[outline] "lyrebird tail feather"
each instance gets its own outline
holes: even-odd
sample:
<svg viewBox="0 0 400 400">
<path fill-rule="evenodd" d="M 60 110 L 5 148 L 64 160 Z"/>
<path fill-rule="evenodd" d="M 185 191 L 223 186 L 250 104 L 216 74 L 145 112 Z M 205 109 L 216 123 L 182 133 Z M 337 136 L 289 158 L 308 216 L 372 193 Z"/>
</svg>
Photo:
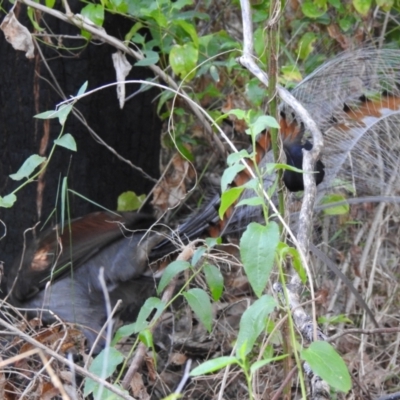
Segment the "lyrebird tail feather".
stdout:
<svg viewBox="0 0 400 400">
<path fill-rule="evenodd" d="M 356 194 L 360 196 L 387 194 L 384 190 L 389 177 L 397 170 L 400 151 L 399 129 L 400 117 L 400 50 L 365 48 L 346 52 L 321 66 L 293 89 L 292 94 L 307 110 L 318 125 L 324 135 L 324 144 L 321 159 L 325 166 L 325 179 L 318 188 L 319 197 L 335 188 L 339 184 L 352 185 Z M 219 200 L 216 196 L 197 213 L 177 228 L 183 238 L 192 239 L 210 229 L 213 236 L 218 236 L 218 228 L 227 232 L 244 229 L 249 221 L 257 219 L 261 216 L 260 209 L 253 207 L 238 207 L 229 220 L 229 224 L 219 221 L 218 214 Z M 280 108 L 282 118 L 280 122 L 283 145 L 312 139 L 302 127 L 301 121 L 291 108 L 284 104 Z M 265 132 L 259 136 L 257 143 L 257 158 L 261 166 L 272 161 L 269 133 Z M 269 175 L 264 177 L 264 186 L 267 190 L 274 181 L 274 176 Z M 243 171 L 235 180 L 236 185 L 243 184 L 248 174 Z M 394 185 L 391 195 L 398 194 L 400 187 L 400 181 Z"/>
</svg>

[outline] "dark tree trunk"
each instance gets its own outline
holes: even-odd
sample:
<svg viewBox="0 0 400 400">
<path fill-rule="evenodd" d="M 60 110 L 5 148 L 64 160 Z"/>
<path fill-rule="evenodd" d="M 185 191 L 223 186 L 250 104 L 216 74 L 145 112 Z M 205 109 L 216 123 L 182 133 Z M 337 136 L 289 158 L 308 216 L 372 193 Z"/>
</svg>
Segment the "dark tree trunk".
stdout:
<svg viewBox="0 0 400 400">
<path fill-rule="evenodd" d="M 68 187 L 90 199 L 110 209 L 116 209 L 117 196 L 126 190 L 132 190 L 139 194 L 148 193 L 155 183 L 117 158 L 107 149 L 95 141 L 85 126 L 70 113 L 64 132 L 73 134 L 79 150 L 75 153 L 58 146 L 43 179 L 43 185 L 34 182 L 16 193 L 18 199 L 13 208 L 0 208 L 0 219 L 6 224 L 7 234 L 0 242 L 0 260 L 5 261 L 5 272 L 21 249 L 24 230 L 34 225 L 38 220 L 45 221 L 57 204 L 57 195 L 60 179 L 68 176 Z M 58 120 L 43 121 L 32 117 L 37 113 L 53 109 L 63 98 L 53 87 L 54 81 L 36 50 L 34 59 L 28 60 L 23 52 L 15 51 L 0 32 L 0 196 L 7 195 L 21 184 L 7 177 L 16 171 L 31 154 L 48 155 L 53 142 L 60 132 Z M 151 90 L 138 94 L 120 110 L 115 86 L 97 92 L 76 104 L 92 129 L 119 154 L 141 168 L 153 178 L 158 178 L 158 167 L 161 124 L 155 112 L 156 91 Z M 52 49 L 48 46 L 40 45 L 50 68 L 66 96 L 75 95 L 85 81 L 89 82 L 88 90 L 116 81 L 111 55 L 115 50 L 108 45 L 100 42 L 86 46 L 84 40 L 73 40 L 65 38 L 62 45 L 72 47 L 84 46 L 80 49 L 68 51 Z M 67 35 L 78 35 L 79 29 L 46 15 L 41 24 L 49 32 Z M 133 23 L 116 16 L 107 16 L 105 27 L 109 34 L 122 39 Z M 94 205 L 76 196 L 70 196 L 71 216 L 78 216 L 97 209 Z M 127 79 L 146 79 L 151 75 L 146 69 L 134 67 Z M 15 12 L 19 20 L 32 31 L 31 24 L 27 20 L 25 7 L 18 5 Z M 127 85 L 127 96 L 138 89 L 140 85 Z M 76 13 L 83 3 L 70 3 Z M 44 187 L 41 204 L 40 187 Z"/>
</svg>

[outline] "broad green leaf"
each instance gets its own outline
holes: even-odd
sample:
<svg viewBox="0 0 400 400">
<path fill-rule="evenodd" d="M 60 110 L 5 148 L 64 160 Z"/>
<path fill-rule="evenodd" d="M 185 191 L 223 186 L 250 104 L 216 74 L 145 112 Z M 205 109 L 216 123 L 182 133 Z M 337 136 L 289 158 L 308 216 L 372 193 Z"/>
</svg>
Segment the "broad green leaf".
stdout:
<svg viewBox="0 0 400 400">
<path fill-rule="evenodd" d="M 152 348 L 154 347 L 153 336 L 150 330 L 149 329 L 145 329 L 139 333 L 139 338 L 142 343 L 148 348 Z"/>
<path fill-rule="evenodd" d="M 321 205 L 327 205 L 332 204 L 332 207 L 327 208 L 323 209 L 324 214 L 329 215 L 341 215 L 348 214 L 349 212 L 349 205 L 348 203 L 340 205 L 335 205 L 334 203 L 346 201 L 347 200 L 343 195 L 337 194 L 328 194 L 330 195 L 325 195 L 321 201 Z"/>
<path fill-rule="evenodd" d="M 110 0 L 109 3 L 112 9 L 120 13 L 122 13 L 126 14 L 128 11 L 128 1 L 126 0 Z"/>
<path fill-rule="evenodd" d="M 236 345 L 238 358 L 243 358 L 250 353 L 253 348 L 255 342 L 261 333 L 266 327 L 266 321 L 269 314 L 273 311 L 277 304 L 273 297 L 267 295 L 263 295 L 250 306 L 243 314 L 241 318 L 238 336 Z M 240 357 L 240 348 L 243 353 Z"/>
<path fill-rule="evenodd" d="M 0 207 L 7 208 L 11 208 L 17 199 L 16 195 L 12 193 L 3 197 L 0 196 Z"/>
<path fill-rule="evenodd" d="M 153 297 L 149 297 L 141 308 L 135 323 L 135 333 L 145 330 L 148 326 L 149 322 L 149 318 L 153 313 L 156 309 L 156 314 L 152 317 L 157 318 L 161 314 L 165 306 L 165 305 L 159 298 Z"/>
<path fill-rule="evenodd" d="M 37 167 L 41 165 L 46 159 L 46 157 L 44 157 L 34 154 L 36 155 L 31 155 L 23 164 L 16 173 L 10 175 L 10 178 L 16 181 L 18 181 L 24 178 L 28 178 L 34 171 Z"/>
<path fill-rule="evenodd" d="M 194 288 L 189 290 L 182 295 L 187 299 L 189 305 L 192 309 L 201 322 L 206 328 L 210 333 L 212 328 L 212 306 L 209 298 L 207 294 L 204 290 L 198 288 Z"/>
<path fill-rule="evenodd" d="M 181 79 L 190 80 L 194 77 L 196 73 L 195 68 L 197 64 L 198 58 L 198 50 L 193 43 L 187 43 L 183 45 L 174 45 L 171 49 L 169 56 L 169 61 L 172 69 L 174 73 L 178 75 Z"/>
<path fill-rule="evenodd" d="M 90 365 L 89 371 L 98 376 L 105 379 L 113 374 L 117 366 L 123 362 L 124 358 L 122 354 L 119 351 L 112 347 L 108 347 L 100 352 Z M 85 381 L 84 396 L 87 396 L 95 390 L 97 389 L 99 384 L 92 380 L 88 378 Z"/>
<path fill-rule="evenodd" d="M 148 16 L 154 19 L 159 27 L 166 28 L 167 28 L 169 22 L 166 15 L 165 16 L 163 12 L 160 8 L 156 8 L 158 9 L 155 9 L 150 12 L 145 12 L 147 15 Z"/>
<path fill-rule="evenodd" d="M 305 60 L 310 54 L 314 49 L 313 45 L 314 43 L 317 39 L 316 35 L 312 32 L 306 32 L 302 37 L 299 42 L 300 44 L 298 50 L 298 55 L 300 59 Z"/>
<path fill-rule="evenodd" d="M 209 71 L 210 74 L 212 78 L 216 83 L 220 82 L 220 78 L 217 67 L 215 65 L 211 65 Z"/>
<path fill-rule="evenodd" d="M 377 0 L 376 2 L 379 7 L 380 7 L 386 12 L 390 11 L 394 4 L 394 0 Z"/>
<path fill-rule="evenodd" d="M 227 158 L 227 163 L 230 167 L 231 166 L 237 163 L 244 158 L 250 158 L 251 156 L 248 152 L 247 150 L 243 149 L 243 150 L 229 154 Z"/>
<path fill-rule="evenodd" d="M 73 107 L 73 105 L 71 104 L 62 104 L 57 111 L 57 116 L 59 120 L 60 125 L 64 125 L 67 118 Z"/>
<path fill-rule="evenodd" d="M 213 300 L 218 301 L 222 295 L 224 286 L 224 281 L 223 276 L 219 268 L 211 264 L 207 264 L 203 266 L 204 270 L 205 276 L 206 281 L 211 293 Z"/>
<path fill-rule="evenodd" d="M 138 66 L 146 66 L 155 65 L 159 60 L 159 55 L 157 52 L 150 50 L 144 50 L 143 53 L 145 57 L 144 59 L 138 61 L 133 65 Z"/>
<path fill-rule="evenodd" d="M 58 111 L 56 110 L 50 110 L 48 111 L 47 111 L 34 115 L 34 118 L 43 119 L 47 119 L 56 118 L 59 116 L 57 115 Z"/>
<path fill-rule="evenodd" d="M 206 245 L 210 248 L 212 248 L 222 243 L 222 239 L 219 237 L 217 238 L 207 238 L 205 239 Z"/>
<path fill-rule="evenodd" d="M 194 4 L 194 0 L 177 0 L 171 3 L 171 8 L 174 10 L 180 10 L 184 7 L 189 6 L 193 6 Z"/>
<path fill-rule="evenodd" d="M 275 118 L 271 116 L 263 115 L 264 116 L 259 116 L 253 124 L 252 127 L 251 131 L 252 135 L 257 135 L 268 128 L 275 128 L 279 129 L 280 127 L 279 123 L 277 122 Z"/>
<path fill-rule="evenodd" d="M 226 114 L 228 115 L 232 115 L 236 116 L 239 120 L 247 120 L 247 112 L 239 109 L 232 109 Z"/>
<path fill-rule="evenodd" d="M 175 20 L 174 19 L 173 24 L 178 26 L 182 28 L 190 37 L 195 47 L 198 48 L 199 46 L 199 40 L 196 29 L 192 24 L 186 21 L 182 20 Z"/>
<path fill-rule="evenodd" d="M 248 225 L 246 230 L 243 234 L 240 241 L 240 252 L 245 271 L 251 285 L 257 296 L 260 297 L 267 283 L 274 263 L 275 252 L 279 242 L 279 227 L 275 222 L 271 222 L 266 226 L 253 222 Z"/>
<path fill-rule="evenodd" d="M 351 378 L 345 363 L 333 347 L 328 343 L 324 341 L 316 341 L 310 344 L 309 349 L 302 350 L 300 354 L 302 359 L 306 361 L 310 366 L 313 372 L 319 376 L 335 389 L 340 391 L 346 393 L 351 389 Z"/>
<path fill-rule="evenodd" d="M 242 171 L 246 168 L 242 163 L 238 163 L 231 166 L 225 169 L 222 176 L 221 181 L 221 192 L 225 192 L 228 187 L 232 182 L 238 173 Z"/>
<path fill-rule="evenodd" d="M 285 66 L 281 66 L 281 73 L 282 74 L 285 81 L 289 81 L 299 83 L 303 78 L 300 71 L 299 70 L 297 65 L 289 65 Z"/>
<path fill-rule="evenodd" d="M 193 255 L 191 262 L 194 267 L 196 266 L 196 265 L 207 250 L 207 248 L 203 246 L 202 246 L 198 248 L 197 248 L 194 254 Z"/>
<path fill-rule="evenodd" d="M 208 360 L 192 370 L 190 373 L 190 376 L 198 376 L 218 371 L 228 366 L 228 365 L 237 364 L 237 360 L 236 357 L 230 356 L 223 356 L 225 357 L 220 357 L 212 360 Z"/>
<path fill-rule="evenodd" d="M 79 96 L 85 93 L 88 86 L 88 81 L 86 81 L 80 88 L 78 91 L 77 96 Z"/>
<path fill-rule="evenodd" d="M 370 10 L 371 9 L 372 1 L 373 0 L 353 0 L 352 2 L 354 7 L 358 13 L 362 15 L 362 16 L 366 16 Z"/>
<path fill-rule="evenodd" d="M 339 27 L 345 32 L 349 31 L 354 25 L 354 19 L 346 16 L 346 17 L 339 19 Z"/>
<path fill-rule="evenodd" d="M 132 324 L 125 325 L 119 328 L 115 334 L 113 339 L 111 343 L 111 346 L 115 346 L 122 338 L 128 337 L 132 335 L 136 332 L 136 323 L 130 323 Z"/>
<path fill-rule="evenodd" d="M 250 99 L 253 104 L 259 107 L 261 107 L 262 104 L 267 96 L 266 92 L 266 88 L 264 86 L 260 86 L 260 81 L 255 78 L 250 80 L 246 86 L 245 90 L 247 99 Z"/>
<path fill-rule="evenodd" d="M 267 33 L 265 28 L 264 30 L 264 26 L 260 26 L 253 32 L 254 49 L 257 56 L 264 65 L 266 64 L 267 60 L 267 48 L 266 44 L 268 39 L 267 38 Z"/>
<path fill-rule="evenodd" d="M 119 195 L 117 201 L 117 211 L 135 211 L 139 209 L 142 205 L 146 197 L 144 194 L 139 196 L 134 192 L 132 191 L 128 191 Z"/>
<path fill-rule="evenodd" d="M 95 25 L 99 26 L 103 26 L 104 20 L 104 9 L 103 5 L 99 4 L 94 4 L 90 3 L 81 9 L 81 15 L 86 18 L 93 22 Z M 81 35 L 87 39 L 90 40 L 92 34 L 84 30 L 81 30 Z"/>
<path fill-rule="evenodd" d="M 223 219 L 225 213 L 229 208 L 239 197 L 245 188 L 241 187 L 234 187 L 222 193 L 221 198 L 221 203 L 219 209 L 219 215 L 220 219 Z"/>
<path fill-rule="evenodd" d="M 340 315 L 328 316 L 322 316 L 318 318 L 318 323 L 321 324 L 333 324 L 331 325 L 338 324 L 347 324 L 354 325 L 354 321 L 353 321 L 344 314 L 338 314 Z"/>
<path fill-rule="evenodd" d="M 176 275 L 185 270 L 190 268 L 192 266 L 186 261 L 177 260 L 169 264 L 163 273 L 159 284 L 157 289 L 158 293 L 161 293 L 169 283 Z"/>
<path fill-rule="evenodd" d="M 102 5 L 98 4 L 93 4 L 89 3 L 84 7 L 81 10 L 80 14 L 85 17 L 92 21 L 95 25 L 102 26 L 104 21 L 104 8 Z"/>
<path fill-rule="evenodd" d="M 310 18 L 315 19 L 320 17 L 326 13 L 327 9 L 327 5 L 323 3 L 319 6 L 316 1 L 313 1 L 307 0 L 302 4 L 301 8 L 304 15 Z"/>
<path fill-rule="evenodd" d="M 34 8 L 30 7 L 27 8 L 27 13 L 30 20 L 35 30 L 36 30 L 39 32 L 44 31 L 45 29 L 40 27 L 36 20 L 37 19 L 36 17 Z"/>
<path fill-rule="evenodd" d="M 265 200 L 261 197 L 253 197 L 251 198 L 243 199 L 237 203 L 236 207 L 242 206 L 244 205 L 255 206 L 259 206 L 264 204 Z"/>
<path fill-rule="evenodd" d="M 307 279 L 307 274 L 304 268 L 303 268 L 300 255 L 296 248 L 291 247 L 286 244 L 287 243 L 280 242 L 278 245 L 277 250 L 282 260 L 289 254 L 292 258 L 292 264 L 294 268 L 298 274 L 302 282 L 302 283 L 306 283 Z"/>
<path fill-rule="evenodd" d="M 55 3 L 55 0 L 47 0 L 45 1 L 46 7 L 50 8 L 53 8 Z"/>
<path fill-rule="evenodd" d="M 54 140 L 54 143 L 60 146 L 68 149 L 72 151 L 77 151 L 77 146 L 74 138 L 71 134 L 67 133 L 68 134 L 65 134 L 58 139 Z"/>
<path fill-rule="evenodd" d="M 287 357 L 288 355 L 284 354 L 286 355 L 283 355 L 267 359 L 260 360 L 253 363 L 251 366 L 250 370 L 251 374 L 253 374 L 259 369 L 270 363 L 275 361 L 279 361 Z"/>
</svg>

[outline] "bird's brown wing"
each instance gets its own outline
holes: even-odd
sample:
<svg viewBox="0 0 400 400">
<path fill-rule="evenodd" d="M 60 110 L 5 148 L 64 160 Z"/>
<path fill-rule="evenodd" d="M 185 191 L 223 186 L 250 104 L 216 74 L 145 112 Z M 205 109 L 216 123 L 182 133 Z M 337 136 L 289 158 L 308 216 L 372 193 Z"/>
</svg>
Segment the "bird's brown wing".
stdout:
<svg viewBox="0 0 400 400">
<path fill-rule="evenodd" d="M 13 299 L 21 302 L 33 296 L 49 282 L 76 271 L 82 264 L 99 251 L 125 235 L 129 236 L 127 229 L 148 229 L 153 222 L 153 218 L 147 214 L 129 213 L 123 213 L 119 215 L 107 212 L 95 212 L 74 220 L 69 224 L 65 226 L 62 232 L 59 225 L 46 231 L 28 245 L 26 249 L 14 263 L 8 277 L 8 289 Z"/>
</svg>

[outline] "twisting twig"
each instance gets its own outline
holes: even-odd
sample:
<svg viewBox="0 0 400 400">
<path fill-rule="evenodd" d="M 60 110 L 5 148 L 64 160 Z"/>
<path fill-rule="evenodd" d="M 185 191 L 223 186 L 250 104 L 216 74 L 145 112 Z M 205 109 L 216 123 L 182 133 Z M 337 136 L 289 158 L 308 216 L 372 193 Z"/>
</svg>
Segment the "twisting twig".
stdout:
<svg viewBox="0 0 400 400">
<path fill-rule="evenodd" d="M 311 117 L 305 108 L 285 89 L 277 85 L 277 91 L 281 99 L 292 108 L 301 119 L 313 137 L 313 149 L 309 151 L 303 151 L 304 189 L 304 196 L 299 219 L 299 227 L 297 235 L 298 249 L 308 274 L 312 298 L 315 298 L 312 279 L 308 266 L 308 257 L 309 239 L 312 223 L 312 217 L 316 194 L 316 186 L 313 171 L 323 145 L 322 135 L 316 123 Z M 312 301 L 312 320 L 299 305 L 299 295 L 302 285 L 299 275 L 293 270 L 290 284 L 287 288 L 287 295 L 294 322 L 304 337 L 309 341 L 325 339 L 325 335 L 319 330 L 316 321 L 315 305 Z M 268 87 L 269 82 L 267 74 L 258 67 L 254 60 L 253 53 L 253 33 L 250 6 L 248 0 L 241 0 L 243 27 L 243 54 L 238 61 Z M 308 365 L 304 365 L 306 372 L 310 379 L 312 387 L 313 399 L 322 398 L 329 398 L 329 386 L 317 376 L 311 376 L 312 372 Z M 284 299 L 282 286 L 276 283 L 273 288 L 281 294 L 280 299 Z"/>
<path fill-rule="evenodd" d="M 25 341 L 31 344 L 37 348 L 43 350 L 47 354 L 54 358 L 60 362 L 68 366 L 71 366 L 71 361 L 64 357 L 33 338 L 27 334 L 24 333 L 17 328 L 0 318 L 0 325 L 4 327 L 14 335 L 21 337 Z M 116 394 L 121 398 L 127 400 L 135 400 L 117 387 L 106 381 L 101 379 L 96 375 L 83 368 L 78 365 L 74 364 L 74 368 L 76 372 L 80 374 L 81 376 L 89 378 L 102 385 L 107 389 Z"/>
</svg>

